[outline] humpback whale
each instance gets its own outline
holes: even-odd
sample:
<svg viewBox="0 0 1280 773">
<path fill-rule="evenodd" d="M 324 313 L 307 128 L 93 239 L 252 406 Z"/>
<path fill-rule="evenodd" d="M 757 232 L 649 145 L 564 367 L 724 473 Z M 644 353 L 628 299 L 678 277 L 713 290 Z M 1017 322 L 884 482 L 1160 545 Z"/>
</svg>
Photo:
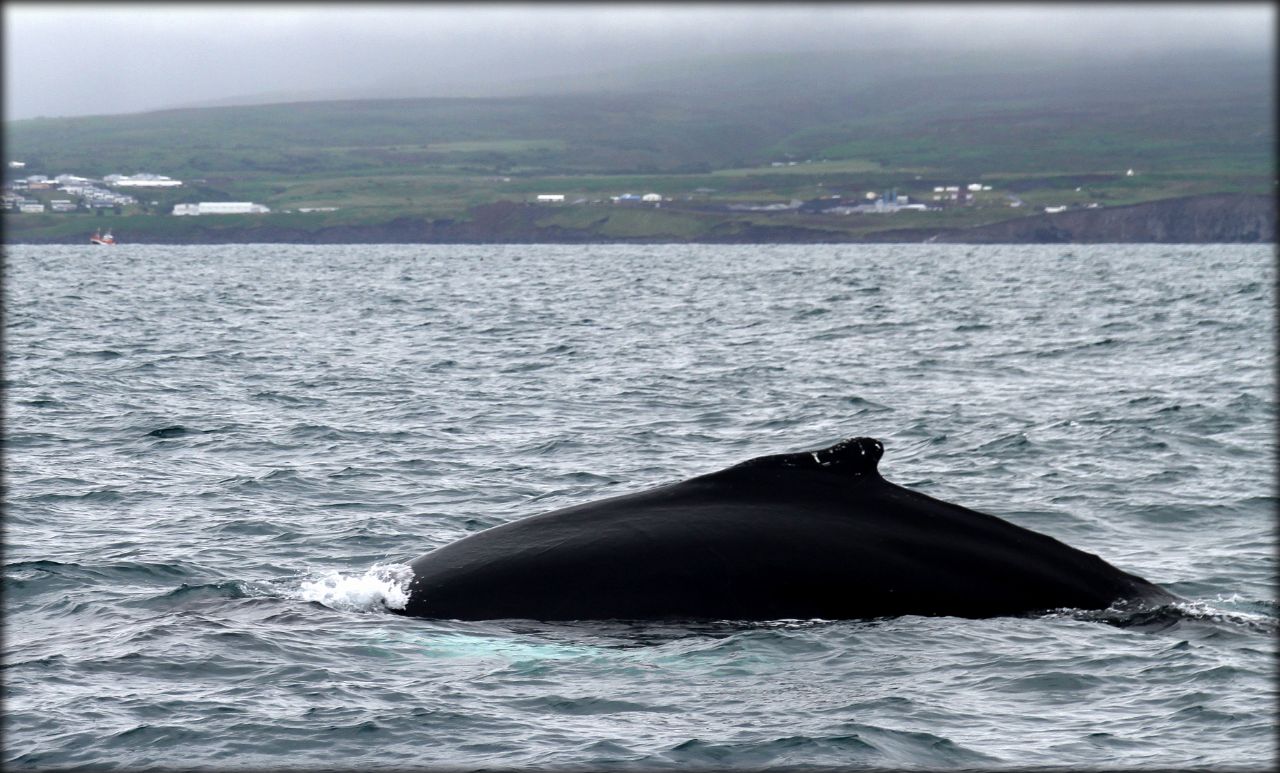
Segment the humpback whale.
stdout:
<svg viewBox="0 0 1280 773">
<path fill-rule="evenodd" d="M 885 480 L 877 470 L 884 444 L 859 436 L 819 450 L 754 458 L 719 471 L 640 492 L 561 509 L 490 528 L 434 550 L 414 560 L 403 614 L 439 619 L 628 620 L 679 620 L 864 619 L 911 614 L 976 618 L 1033 613 L 1061 608 L 1104 609 L 1118 602 L 1165 604 L 1177 597 L 1088 553 L 1001 519 L 911 491 Z"/>
</svg>

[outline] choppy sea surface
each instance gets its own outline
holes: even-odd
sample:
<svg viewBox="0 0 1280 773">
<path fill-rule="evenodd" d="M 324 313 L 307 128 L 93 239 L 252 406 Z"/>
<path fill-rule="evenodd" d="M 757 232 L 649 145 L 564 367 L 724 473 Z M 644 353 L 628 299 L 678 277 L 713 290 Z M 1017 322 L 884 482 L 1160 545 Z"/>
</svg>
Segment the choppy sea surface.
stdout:
<svg viewBox="0 0 1280 773">
<path fill-rule="evenodd" d="M 122 246 L 4 247 L 4 767 L 9 768 L 752 768 L 1273 768 L 1276 758 L 1275 248 L 1271 246 Z M 1144 616 L 1063 610 L 1017 618 L 667 624 L 426 621 L 398 616 L 397 566 L 471 532 L 533 514 L 707 473 L 755 456 L 815 448 L 858 434 L 885 441 L 881 472 L 896 483 L 1042 531 L 1167 587 L 1188 601 Z"/>
</svg>

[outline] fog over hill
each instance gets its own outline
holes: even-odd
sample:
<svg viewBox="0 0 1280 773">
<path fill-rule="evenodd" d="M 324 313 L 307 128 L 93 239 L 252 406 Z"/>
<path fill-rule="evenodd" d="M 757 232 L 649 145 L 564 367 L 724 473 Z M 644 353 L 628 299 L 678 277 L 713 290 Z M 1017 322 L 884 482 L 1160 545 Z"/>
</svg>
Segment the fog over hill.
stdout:
<svg viewBox="0 0 1280 773">
<path fill-rule="evenodd" d="M 1274 8 L 1269 5 L 786 5 L 718 6 L 661 4 L 551 5 L 51 5 L 5 4 L 5 149 L 15 214 L 6 216 L 6 240 L 79 243 L 104 211 L 36 212 L 62 194 L 29 177 L 152 172 L 184 181 L 111 213 L 132 242 L 267 241 L 723 241 L 974 240 L 1263 241 L 1274 238 L 1275 151 Z M 271 212 L 215 218 L 168 217 L 180 203 L 253 200 Z M 891 201 L 893 214 L 853 216 L 852 202 Z"/>
<path fill-rule="evenodd" d="M 190 176 L 238 172 L 304 173 L 408 170 L 462 163 L 481 169 L 596 172 L 693 171 L 767 163 L 778 158 L 860 159 L 885 166 L 928 166 L 959 171 L 1060 169 L 1078 171 L 1140 163 L 1167 169 L 1243 165 L 1264 173 L 1274 134 L 1274 96 L 1268 59 L 1248 50 L 1207 52 L 1192 59 L 1169 51 L 1066 63 L 1059 56 L 920 51 L 908 57 L 879 56 L 853 62 L 845 53 L 728 55 L 616 70 L 599 81 L 583 78 L 576 89 L 534 96 L 297 102 L 282 105 L 241 105 L 92 117 L 29 119 L 7 124 L 8 150 L 56 171 L 71 169 L 100 174 L 119 169 L 154 169 Z"/>
<path fill-rule="evenodd" d="M 780 68 L 823 67 L 834 77 L 890 76 L 908 60 L 932 57 L 943 68 L 947 56 L 984 57 L 996 68 L 1059 67 L 1171 55 L 1190 59 L 1229 51 L 1267 58 L 1272 50 L 1275 18 L 1272 4 L 1062 5 L 789 4 L 785 5 L 578 4 L 358 5 L 45 4 L 16 2 L 4 4 L 5 119 L 137 112 L 182 106 L 373 98 L 486 97 L 642 89 L 679 90 L 688 78 L 708 82 L 701 70 L 719 68 L 730 76 L 740 56 L 771 57 Z"/>
</svg>

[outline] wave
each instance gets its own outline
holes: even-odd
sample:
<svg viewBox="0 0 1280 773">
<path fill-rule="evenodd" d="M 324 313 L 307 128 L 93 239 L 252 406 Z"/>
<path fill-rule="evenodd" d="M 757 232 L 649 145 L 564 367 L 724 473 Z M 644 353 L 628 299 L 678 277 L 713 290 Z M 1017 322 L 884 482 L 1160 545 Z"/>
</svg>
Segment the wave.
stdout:
<svg viewBox="0 0 1280 773">
<path fill-rule="evenodd" d="M 163 439 L 178 437 L 196 432 L 181 425 L 173 425 L 153 430 L 146 434 L 150 437 L 155 437 Z"/>
<path fill-rule="evenodd" d="M 337 610 L 362 612 L 404 609 L 408 601 L 408 586 L 413 577 L 412 570 L 407 564 L 377 564 L 359 575 L 331 572 L 317 579 L 304 581 L 289 597 L 305 601 L 318 603 Z"/>
<path fill-rule="evenodd" d="M 55 398 L 49 397 L 36 397 L 31 399 L 15 401 L 15 404 L 41 408 L 59 406 L 65 405 L 65 403 Z"/>
<path fill-rule="evenodd" d="M 842 767 L 850 764 L 877 766 L 905 765 L 912 767 L 926 766 L 943 768 L 997 762 L 996 758 L 958 744 L 947 738 L 929 733 L 897 730 L 858 723 L 844 723 L 830 729 L 832 733 L 820 735 L 795 735 L 751 742 L 717 743 L 693 737 L 660 754 L 660 760 L 682 764 L 759 767 L 763 765 L 813 764 L 828 760 L 835 761 Z"/>
<path fill-rule="evenodd" d="M 251 400 L 271 402 L 289 406 L 320 406 L 327 405 L 327 401 L 323 399 L 304 396 L 297 396 L 274 390 L 265 390 L 253 394 Z"/>
<path fill-rule="evenodd" d="M 621 699 L 590 696 L 567 696 L 554 694 L 516 699 L 509 702 L 509 706 L 537 714 L 557 714 L 577 716 L 602 715 L 637 712 L 670 713 L 680 713 L 682 709 L 675 706 L 654 705 Z"/>
<path fill-rule="evenodd" d="M 152 601 L 181 602 L 209 598 L 241 599 L 246 598 L 250 595 L 243 583 L 236 581 L 225 581 L 215 583 L 193 584 L 184 583 L 180 586 L 152 600 Z"/>
<path fill-rule="evenodd" d="M 1126 628 L 1131 627 L 1157 631 L 1176 630 L 1188 625 L 1208 625 L 1272 635 L 1280 631 L 1280 605 L 1273 601 L 1261 600 L 1245 600 L 1237 596 L 1217 598 L 1216 603 L 1234 605 L 1241 608 L 1222 608 L 1208 601 L 1187 600 L 1156 606 L 1138 606 L 1119 604 L 1104 610 L 1073 610 L 1067 614 L 1077 619 L 1095 621 Z"/>
<path fill-rule="evenodd" d="M 856 395 L 847 397 L 844 401 L 853 411 L 851 415 L 858 416 L 868 413 L 891 412 L 895 409 L 891 407 Z"/>
<path fill-rule="evenodd" d="M 79 583 L 97 583 L 115 585 L 134 583 L 150 579 L 155 580 L 190 575 L 192 568 L 183 564 L 139 561 L 135 562 L 119 562 L 94 565 L 47 560 L 11 562 L 5 566 L 6 586 L 12 582 L 33 583 L 40 579 L 51 576 L 68 578 Z"/>
<path fill-rule="evenodd" d="M 95 503 L 117 503 L 123 501 L 127 495 L 131 498 L 140 492 L 134 492 L 128 495 L 118 489 L 102 488 L 79 494 L 46 493 L 31 496 L 25 501 L 32 502 L 57 502 L 80 501 Z"/>
</svg>

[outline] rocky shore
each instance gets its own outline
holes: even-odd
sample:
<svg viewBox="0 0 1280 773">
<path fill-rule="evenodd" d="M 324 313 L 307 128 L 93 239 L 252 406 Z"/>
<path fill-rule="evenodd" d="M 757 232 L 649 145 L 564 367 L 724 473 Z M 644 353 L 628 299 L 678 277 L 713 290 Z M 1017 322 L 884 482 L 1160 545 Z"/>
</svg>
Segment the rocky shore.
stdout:
<svg viewBox="0 0 1280 773">
<path fill-rule="evenodd" d="M 1274 243 L 1276 239 L 1276 197 L 1264 195 L 1217 194 L 1169 199 L 1126 206 L 1076 210 L 1051 214 L 1041 214 L 970 228 L 932 230 L 928 229 L 894 231 L 880 234 L 887 241 L 930 241 L 942 243 Z"/>
</svg>

